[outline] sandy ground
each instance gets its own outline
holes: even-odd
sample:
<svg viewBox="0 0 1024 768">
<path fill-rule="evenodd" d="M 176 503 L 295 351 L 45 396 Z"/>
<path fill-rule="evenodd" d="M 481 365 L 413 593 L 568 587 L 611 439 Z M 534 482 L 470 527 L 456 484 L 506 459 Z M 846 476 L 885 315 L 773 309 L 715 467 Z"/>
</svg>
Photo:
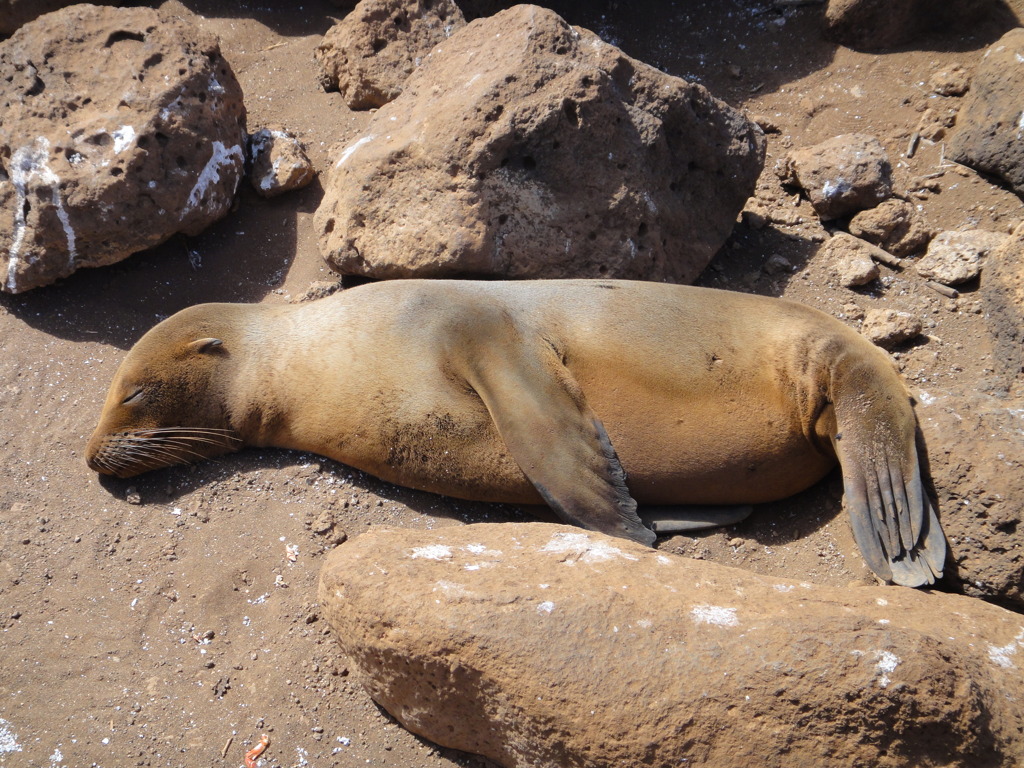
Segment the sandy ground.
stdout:
<svg viewBox="0 0 1024 768">
<path fill-rule="evenodd" d="M 455 501 L 398 488 L 310 454 L 257 450 L 125 481 L 102 480 L 86 468 L 81 455 L 116 367 L 131 344 L 155 322 L 186 306 L 203 301 L 284 302 L 330 275 L 317 254 L 311 218 L 323 192 L 318 184 L 268 203 L 244 187 L 235 212 L 197 238 L 175 240 L 112 267 L 77 274 L 55 286 L 0 301 L 0 766 L 236 766 L 262 732 L 272 738 L 263 766 L 395 766 L 402 768 L 482 764 L 481 759 L 440 749 L 399 728 L 353 681 L 314 602 L 316 578 L 324 551 L 374 524 L 420 528 L 532 517 L 528 510 Z M 935 189 L 918 200 L 934 224 L 952 229 L 970 225 L 1003 231 L 1024 217 L 1019 198 L 971 171 L 943 162 L 942 145 L 924 142 L 911 160 L 904 155 L 923 108 L 938 104 L 925 85 L 932 73 L 958 62 L 971 69 L 1002 29 L 995 25 L 925 40 L 913 49 L 878 55 L 854 52 L 822 41 L 816 22 L 821 6 L 776 8 L 769 0 L 733 0 L 721 3 L 599 3 L 567 17 L 665 71 L 706 84 L 717 97 L 775 123 L 758 198 L 776 212 L 775 223 L 758 230 L 740 225 L 700 282 L 706 285 L 794 298 L 848 319 L 854 306 L 911 310 L 925 319 L 927 338 L 899 351 L 898 361 L 913 388 L 963 386 L 992 372 L 972 285 L 956 301 L 941 297 L 912 275 L 884 269 L 881 283 L 857 292 L 837 287 L 816 251 L 827 235 L 806 202 L 781 188 L 771 169 L 790 149 L 856 130 L 876 135 L 889 150 L 901 190 L 914 178 L 935 173 Z M 330 146 L 357 138 L 368 119 L 317 88 L 313 50 L 340 10 L 322 0 L 293 3 L 168 0 L 163 7 L 193 10 L 216 35 L 246 94 L 249 129 L 283 125 L 301 135 L 319 172 L 328 168 Z M 835 475 L 792 500 L 764 506 L 742 525 L 700 536 L 662 539 L 660 548 L 768 573 L 833 585 L 869 580 L 840 510 L 841 484 Z M 771 255 L 783 255 L 793 269 L 765 270 Z M 295 563 L 285 557 L 288 544 L 299 548 Z"/>
</svg>

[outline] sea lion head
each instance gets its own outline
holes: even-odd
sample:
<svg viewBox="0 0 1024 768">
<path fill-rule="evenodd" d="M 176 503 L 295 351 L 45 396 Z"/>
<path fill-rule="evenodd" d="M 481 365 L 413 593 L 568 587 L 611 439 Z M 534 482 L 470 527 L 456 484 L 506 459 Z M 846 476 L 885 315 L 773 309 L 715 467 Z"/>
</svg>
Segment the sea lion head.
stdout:
<svg viewBox="0 0 1024 768">
<path fill-rule="evenodd" d="M 99 473 L 126 478 L 157 468 L 184 463 L 237 450 L 243 442 L 237 431 L 230 426 L 225 400 L 225 386 L 230 379 L 225 368 L 231 365 L 231 344 L 225 341 L 226 334 L 214 332 L 231 329 L 218 316 L 218 307 L 227 314 L 231 305 L 200 305 L 180 312 L 164 321 L 145 334 L 126 356 L 112 381 L 98 425 L 86 447 L 86 460 L 89 467 Z"/>
</svg>

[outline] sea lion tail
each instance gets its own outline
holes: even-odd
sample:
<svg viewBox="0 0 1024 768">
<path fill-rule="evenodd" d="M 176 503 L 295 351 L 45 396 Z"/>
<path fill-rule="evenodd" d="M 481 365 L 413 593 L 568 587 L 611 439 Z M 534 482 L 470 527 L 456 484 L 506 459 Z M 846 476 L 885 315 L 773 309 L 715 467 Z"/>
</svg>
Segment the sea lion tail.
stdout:
<svg viewBox="0 0 1024 768">
<path fill-rule="evenodd" d="M 840 462 L 844 481 L 845 501 L 855 539 L 869 566 L 880 578 L 905 586 L 918 587 L 932 584 L 942 575 L 946 552 L 946 542 L 934 508 L 923 487 L 915 438 L 916 422 L 910 401 L 902 382 L 887 359 L 880 366 L 869 359 L 858 363 L 847 361 L 837 369 L 845 371 L 842 379 L 833 383 L 832 399 L 836 421 L 833 445 Z"/>
</svg>

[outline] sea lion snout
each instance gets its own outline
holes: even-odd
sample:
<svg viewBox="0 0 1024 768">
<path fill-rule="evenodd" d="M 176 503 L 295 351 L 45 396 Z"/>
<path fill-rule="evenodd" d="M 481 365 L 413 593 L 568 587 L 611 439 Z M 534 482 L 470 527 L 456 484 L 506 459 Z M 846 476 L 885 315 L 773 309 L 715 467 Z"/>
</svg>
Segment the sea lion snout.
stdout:
<svg viewBox="0 0 1024 768">
<path fill-rule="evenodd" d="M 210 385 L 213 380 L 231 378 L 221 370 L 228 356 L 223 339 L 208 334 L 211 329 L 224 326 L 223 315 L 231 313 L 231 305 L 207 305 L 187 310 L 162 323 L 145 335 L 129 352 L 112 382 L 97 426 L 86 447 L 86 463 L 94 471 L 123 478 L 175 464 L 187 463 L 237 450 L 243 443 L 241 435 L 227 422 L 226 409 L 220 401 L 223 395 L 222 388 Z"/>
</svg>

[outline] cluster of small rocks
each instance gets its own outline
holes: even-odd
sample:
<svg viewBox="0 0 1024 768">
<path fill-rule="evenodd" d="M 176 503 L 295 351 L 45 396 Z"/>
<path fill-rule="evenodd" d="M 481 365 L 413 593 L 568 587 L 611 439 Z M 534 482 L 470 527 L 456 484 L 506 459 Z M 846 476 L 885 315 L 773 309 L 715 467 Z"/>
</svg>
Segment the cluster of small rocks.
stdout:
<svg viewBox="0 0 1024 768">
<path fill-rule="evenodd" d="M 908 194 L 894 191 L 890 161 L 884 148 L 875 137 L 854 134 L 835 137 L 820 144 L 792 152 L 777 171 L 784 183 L 799 187 L 808 198 L 817 215 L 836 229 L 822 249 L 840 286 L 853 289 L 872 284 L 880 275 L 879 262 L 895 269 L 912 268 L 929 286 L 946 296 L 957 296 L 952 287 L 978 278 L 987 255 L 1007 240 L 1007 233 L 982 230 L 936 231 L 927 221 L 920 206 L 910 202 Z M 861 330 L 877 343 L 892 347 L 916 337 L 924 328 L 920 320 L 904 313 L 885 310 L 868 313 Z"/>
</svg>

